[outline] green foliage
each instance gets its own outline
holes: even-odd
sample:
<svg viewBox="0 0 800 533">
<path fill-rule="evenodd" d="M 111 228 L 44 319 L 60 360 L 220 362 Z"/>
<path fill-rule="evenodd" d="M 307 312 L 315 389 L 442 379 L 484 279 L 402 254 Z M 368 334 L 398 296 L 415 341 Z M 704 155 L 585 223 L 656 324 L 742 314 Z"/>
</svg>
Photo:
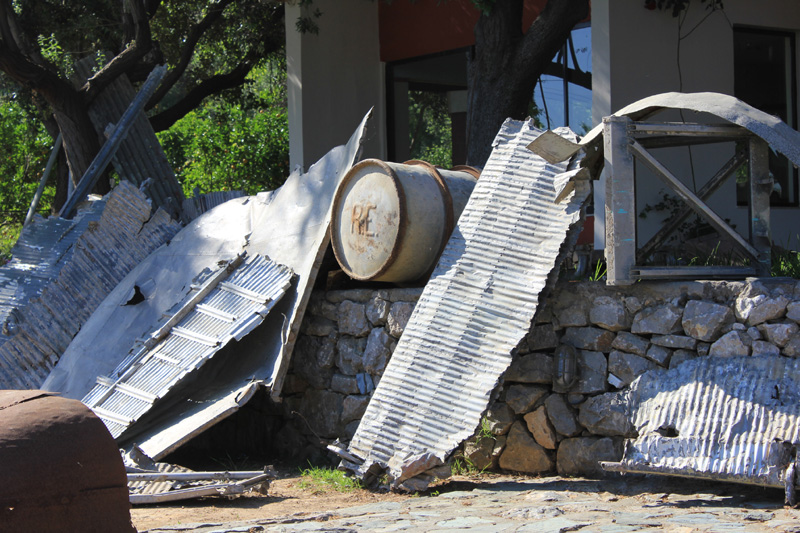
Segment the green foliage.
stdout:
<svg viewBox="0 0 800 533">
<path fill-rule="evenodd" d="M 24 218 L 42 175 L 53 144 L 53 140 L 40 122 L 31 118 L 13 97 L 0 97 L 0 177 L 0 221 L 12 221 L 21 222 Z M 55 185 L 49 185 L 44 191 L 39 207 L 40 211 L 48 212 L 55 194 Z"/>
<path fill-rule="evenodd" d="M 422 91 L 412 91 L 409 93 L 410 99 L 409 111 L 410 129 L 410 150 L 411 158 L 426 161 L 432 164 L 448 168 L 452 167 L 452 125 L 448 110 L 447 93 Z"/>
<path fill-rule="evenodd" d="M 800 252 L 789 249 L 788 242 L 786 248 L 773 246 L 771 252 L 771 275 L 774 277 L 788 277 L 800 279 Z M 796 236 L 797 243 L 800 243 L 800 236 Z"/>
<path fill-rule="evenodd" d="M 177 122 L 168 130 L 157 135 L 180 181 L 187 196 L 192 196 L 195 188 L 203 192 L 222 190 L 242 190 L 250 194 L 279 187 L 288 176 L 288 119 L 285 104 L 285 66 L 279 62 L 257 68 L 252 75 L 254 81 L 236 98 L 214 97 Z"/>
<path fill-rule="evenodd" d="M 17 241 L 23 225 L 19 222 L 15 222 L 7 220 L 0 224 L 0 266 L 8 262 L 11 258 L 11 250 Z"/>
<path fill-rule="evenodd" d="M 328 468 L 311 466 L 301 470 L 301 479 L 299 487 L 306 490 L 310 490 L 314 493 L 323 493 L 331 491 L 346 492 L 350 492 L 362 488 L 360 481 L 354 478 L 346 476 L 344 472 Z"/>
<path fill-rule="evenodd" d="M 589 275 L 589 281 L 599 281 L 606 277 L 607 271 L 607 266 L 604 260 L 598 260 L 595 265 L 594 272 Z"/>
</svg>

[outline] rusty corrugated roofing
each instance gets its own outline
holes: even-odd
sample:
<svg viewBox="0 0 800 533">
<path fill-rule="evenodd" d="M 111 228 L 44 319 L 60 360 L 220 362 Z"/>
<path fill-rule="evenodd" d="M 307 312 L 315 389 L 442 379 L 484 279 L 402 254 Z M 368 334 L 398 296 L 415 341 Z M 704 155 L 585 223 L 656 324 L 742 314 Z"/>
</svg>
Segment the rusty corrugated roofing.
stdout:
<svg viewBox="0 0 800 533">
<path fill-rule="evenodd" d="M 374 463 L 388 468 L 395 485 L 443 462 L 452 450 L 472 434 L 488 404 L 490 394 L 511 361 L 511 353 L 528 330 L 538 304 L 539 292 L 544 288 L 571 226 L 580 220 L 580 207 L 590 191 L 587 181 L 577 180 L 574 191 L 558 204 L 566 164 L 550 164 L 525 147 L 541 133 L 531 122 L 505 122 L 495 141 L 495 147 L 465 209 L 421 297 L 350 445 L 349 452 L 364 461 L 363 465 L 346 464 L 363 475 Z"/>
</svg>

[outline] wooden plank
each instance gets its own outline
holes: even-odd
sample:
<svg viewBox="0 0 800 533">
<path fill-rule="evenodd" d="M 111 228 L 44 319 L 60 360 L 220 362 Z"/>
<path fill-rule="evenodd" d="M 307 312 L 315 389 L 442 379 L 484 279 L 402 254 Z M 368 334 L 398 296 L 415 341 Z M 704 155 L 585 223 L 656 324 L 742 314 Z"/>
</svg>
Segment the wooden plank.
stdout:
<svg viewBox="0 0 800 533">
<path fill-rule="evenodd" d="M 758 261 L 759 252 L 720 217 L 715 213 L 667 169 L 641 146 L 636 140 L 631 140 L 630 150 L 666 184 L 676 192 L 680 198 L 684 201 L 696 212 L 707 219 L 710 224 L 721 234 L 730 238 L 737 244 L 753 259 Z"/>
<path fill-rule="evenodd" d="M 683 222 L 692 212 L 691 207 L 685 206 L 675 216 L 666 221 L 662 227 L 639 251 L 637 255 L 638 262 L 643 262 L 663 244 L 666 240 Z M 721 167 L 718 171 L 697 193 L 699 198 L 704 201 L 708 198 L 743 164 L 748 160 L 744 153 L 736 153 L 732 158 Z"/>
<path fill-rule="evenodd" d="M 762 138 L 752 138 L 749 143 L 749 187 L 750 197 L 748 213 L 749 217 L 750 239 L 758 253 L 757 262 L 758 275 L 768 277 L 771 271 L 770 207 L 770 198 L 773 188 L 773 179 L 769 171 L 769 149 L 767 144 Z"/>
<path fill-rule="evenodd" d="M 604 138 L 605 168 L 611 171 L 606 180 L 606 236 L 605 251 L 607 266 L 607 285 L 629 285 L 635 281 L 630 274 L 630 268 L 634 265 L 636 256 L 636 219 L 634 165 L 634 160 L 628 149 L 630 139 L 628 133 L 632 121 L 627 117 L 608 116 L 603 118 Z"/>
</svg>

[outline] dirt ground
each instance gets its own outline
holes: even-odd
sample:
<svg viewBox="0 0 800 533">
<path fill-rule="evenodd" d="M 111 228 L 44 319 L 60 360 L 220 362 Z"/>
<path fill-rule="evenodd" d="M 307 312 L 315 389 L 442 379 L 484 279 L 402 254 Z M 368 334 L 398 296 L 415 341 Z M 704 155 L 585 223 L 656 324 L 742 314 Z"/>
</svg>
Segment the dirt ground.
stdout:
<svg viewBox="0 0 800 533">
<path fill-rule="evenodd" d="M 318 492 L 300 487 L 301 479 L 299 468 L 278 470 L 278 479 L 272 481 L 266 496 L 255 492 L 228 499 L 224 497 L 217 497 L 188 500 L 165 504 L 134 506 L 131 511 L 132 522 L 140 533 L 157 527 L 208 522 L 215 523 L 295 515 L 299 516 L 316 514 L 340 508 L 376 502 L 397 501 L 413 496 L 394 493 L 378 493 L 361 489 L 357 489 L 350 492 L 338 492 L 334 490 Z"/>
</svg>

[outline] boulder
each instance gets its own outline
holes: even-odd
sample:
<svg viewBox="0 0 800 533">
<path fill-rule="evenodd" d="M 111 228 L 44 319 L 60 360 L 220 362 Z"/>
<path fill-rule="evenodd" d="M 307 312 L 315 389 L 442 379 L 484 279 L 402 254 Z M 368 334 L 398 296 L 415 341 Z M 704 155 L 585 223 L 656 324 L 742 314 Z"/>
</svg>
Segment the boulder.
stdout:
<svg viewBox="0 0 800 533">
<path fill-rule="evenodd" d="M 721 337 L 715 342 L 711 346 L 709 350 L 709 356 L 724 357 L 746 356 L 750 355 L 752 341 L 746 334 L 736 330 L 732 330 Z"/>
<path fill-rule="evenodd" d="M 610 351 L 612 343 L 616 335 L 614 332 L 594 327 L 570 327 L 565 330 L 564 336 L 561 338 L 561 342 L 583 350 L 588 350 L 604 352 Z"/>
<path fill-rule="evenodd" d="M 525 383 L 535 383 L 548 384 L 552 383 L 553 377 L 553 356 L 542 353 L 533 353 L 526 355 L 522 355 L 515 357 L 505 374 L 505 381 Z"/>
<path fill-rule="evenodd" d="M 524 418 L 528 431 L 532 434 L 535 441 L 541 446 L 546 449 L 555 450 L 558 444 L 558 436 L 556 431 L 549 420 L 545 406 L 540 407 L 524 416 Z"/>
<path fill-rule="evenodd" d="M 559 434 L 569 437 L 579 435 L 583 428 L 577 422 L 574 411 L 568 405 L 564 398 L 561 394 L 551 394 L 545 401 L 546 412 L 552 425 Z"/>
<path fill-rule="evenodd" d="M 779 356 L 781 353 L 781 349 L 777 346 L 769 342 L 765 341 L 757 340 L 759 341 L 753 341 L 751 349 L 751 355 L 756 356 Z"/>
<path fill-rule="evenodd" d="M 620 331 L 612 343 L 611 347 L 618 350 L 642 356 L 645 355 L 650 345 L 649 339 L 624 331 Z"/>
<path fill-rule="evenodd" d="M 675 306 L 666 304 L 649 307 L 643 309 L 635 315 L 631 328 L 631 332 L 635 334 L 656 334 L 663 335 L 680 332 L 681 328 L 682 311 Z"/>
<path fill-rule="evenodd" d="M 745 290 L 737 299 L 735 304 L 736 318 L 749 326 L 754 326 L 772 320 L 779 319 L 785 315 L 789 299 L 782 295 L 771 296 L 767 294 L 757 294 L 753 295 Z"/>
<path fill-rule="evenodd" d="M 617 332 L 621 330 L 628 329 L 631 325 L 631 317 L 627 310 L 624 302 L 617 299 L 606 296 L 602 296 L 595 299 L 589 314 L 589 320 L 593 324 L 610 331 Z"/>
<path fill-rule="evenodd" d="M 528 413 L 539 400 L 548 393 L 548 388 L 541 386 L 516 384 L 508 387 L 505 397 L 506 404 L 517 414 Z"/>
<path fill-rule="evenodd" d="M 360 420 L 366 410 L 371 397 L 367 395 L 349 395 L 343 398 L 342 404 L 341 421 L 344 425 L 355 420 Z"/>
<path fill-rule="evenodd" d="M 608 371 L 615 376 L 622 382 L 622 386 L 630 385 L 636 378 L 648 371 L 658 368 L 658 365 L 646 358 L 638 355 L 615 350 L 609 355 L 608 364 Z"/>
<path fill-rule="evenodd" d="M 394 303 L 391 305 L 387 319 L 387 328 L 390 335 L 396 338 L 400 338 L 414 309 L 415 304 L 410 302 L 400 301 Z"/>
<path fill-rule="evenodd" d="M 293 353 L 292 362 L 295 373 L 302 378 L 312 387 L 318 389 L 324 389 L 329 387 L 333 373 L 333 363 L 332 358 L 334 337 L 330 336 L 324 339 L 317 337 L 301 335 L 298 339 Z"/>
<path fill-rule="evenodd" d="M 357 303 L 350 300 L 345 300 L 339 304 L 339 310 L 338 323 L 339 333 L 343 335 L 350 335 L 354 337 L 363 337 L 369 334 L 371 327 L 366 316 L 366 306 L 362 303 Z"/>
<path fill-rule="evenodd" d="M 344 394 L 355 394 L 359 393 L 359 389 L 356 377 L 354 376 L 350 376 L 338 373 L 334 373 L 331 379 L 330 389 L 335 392 L 338 392 Z"/>
<path fill-rule="evenodd" d="M 510 428 L 505 447 L 499 459 L 499 465 L 502 469 L 531 474 L 540 474 L 552 471 L 555 465 L 553 460 L 544 448 L 535 442 L 535 441 L 525 428 L 522 422 L 518 421 Z"/>
<path fill-rule="evenodd" d="M 363 357 L 367 342 L 367 338 L 358 338 L 350 336 L 342 336 L 337 343 L 336 348 L 337 346 L 336 364 L 342 373 L 349 375 L 355 375 L 364 370 L 364 359 Z"/>
<path fill-rule="evenodd" d="M 371 373 L 375 373 L 382 374 L 391 355 L 391 350 L 395 341 L 389 335 L 383 327 L 377 327 L 372 329 L 367 339 L 363 357 L 365 370 Z"/>
<path fill-rule="evenodd" d="M 685 306 L 681 324 L 686 335 L 699 340 L 709 342 L 717 340 L 722 333 L 724 328 L 734 322 L 734 315 L 732 310 L 728 307 L 710 302 L 698 300 L 690 300 Z"/>
<path fill-rule="evenodd" d="M 309 390 L 302 397 L 298 410 L 303 416 L 315 434 L 322 438 L 334 438 L 338 437 L 342 429 L 341 419 L 344 395 L 326 390 Z"/>
<path fill-rule="evenodd" d="M 644 356 L 661 366 L 667 367 L 669 360 L 672 353 L 672 350 L 656 345 L 651 345 Z"/>
<path fill-rule="evenodd" d="M 786 345 L 792 337 L 796 335 L 800 329 L 796 323 L 787 321 L 782 323 L 764 324 L 760 324 L 758 327 L 758 331 L 763 335 L 763 339 L 781 348 Z"/>
<path fill-rule="evenodd" d="M 612 436 L 635 437 L 636 433 L 634 426 L 627 413 L 627 401 L 625 395 L 618 393 L 608 393 L 588 398 L 579 409 L 578 422 L 593 434 L 605 436 Z"/>
<path fill-rule="evenodd" d="M 375 296 L 367 302 L 365 310 L 367 320 L 374 326 L 381 326 L 385 325 L 388 317 L 390 306 L 390 302 L 385 299 L 378 296 Z"/>
<path fill-rule="evenodd" d="M 680 335 L 655 335 L 650 339 L 652 344 L 672 349 L 679 349 L 692 350 L 696 349 L 697 344 L 697 340 L 691 337 Z"/>
<path fill-rule="evenodd" d="M 500 402 L 495 402 L 485 415 L 486 420 L 493 435 L 502 435 L 508 432 L 515 420 L 515 415 L 511 409 L 507 404 Z"/>
<path fill-rule="evenodd" d="M 607 391 L 607 384 L 608 364 L 605 354 L 597 351 L 582 350 L 578 350 L 577 357 L 578 378 L 572 386 L 566 389 L 560 386 L 554 381 L 553 388 L 554 392 L 569 392 L 575 394 L 590 394 Z"/>
<path fill-rule="evenodd" d="M 576 438 L 566 439 L 560 443 L 557 456 L 557 470 L 560 476 L 576 476 L 603 477 L 605 473 L 599 463 L 604 462 L 617 462 L 622 459 L 623 447 L 620 439 L 587 437 Z"/>
<path fill-rule="evenodd" d="M 526 337 L 527 346 L 530 351 L 538 351 L 554 349 L 559 345 L 559 338 L 551 324 L 542 324 L 533 326 Z"/>
</svg>

